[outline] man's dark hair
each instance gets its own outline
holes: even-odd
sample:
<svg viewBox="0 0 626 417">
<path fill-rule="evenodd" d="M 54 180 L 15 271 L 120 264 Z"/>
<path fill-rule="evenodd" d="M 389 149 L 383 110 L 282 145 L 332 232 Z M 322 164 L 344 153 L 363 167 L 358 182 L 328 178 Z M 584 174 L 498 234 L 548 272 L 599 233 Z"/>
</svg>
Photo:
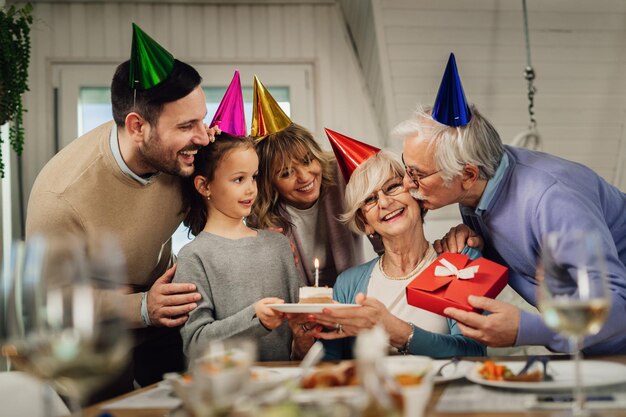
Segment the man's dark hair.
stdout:
<svg viewBox="0 0 626 417">
<path fill-rule="evenodd" d="M 111 85 L 111 94 L 113 117 L 118 127 L 124 127 L 126 116 L 133 111 L 141 115 L 151 125 L 155 125 L 162 111 L 164 104 L 175 101 L 186 96 L 200 84 L 202 79 L 198 72 L 191 66 L 175 59 L 173 70 L 166 80 L 156 86 L 146 90 L 133 90 L 129 85 L 130 61 L 125 61 L 117 67 Z"/>
</svg>

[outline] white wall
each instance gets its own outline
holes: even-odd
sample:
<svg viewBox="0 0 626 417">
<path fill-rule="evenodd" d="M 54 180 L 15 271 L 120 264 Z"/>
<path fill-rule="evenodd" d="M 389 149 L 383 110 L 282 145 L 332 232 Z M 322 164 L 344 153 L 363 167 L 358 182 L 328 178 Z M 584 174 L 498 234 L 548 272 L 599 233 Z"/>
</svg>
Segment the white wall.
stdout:
<svg viewBox="0 0 626 417">
<path fill-rule="evenodd" d="M 558 0 L 548 1 L 528 0 L 529 22 L 533 64 L 537 73 L 536 117 L 545 143 L 545 150 L 589 165 L 609 181 L 625 186 L 617 171 L 618 159 L 625 157 L 620 145 L 624 139 L 624 123 L 626 110 L 626 2 L 619 0 Z M 526 62 L 521 1 L 476 0 L 469 2 L 461 0 L 374 0 L 381 14 L 384 31 L 378 35 L 384 38 L 388 56 L 381 59 L 389 63 L 396 122 L 405 118 L 418 101 L 433 103 L 449 52 L 454 51 L 468 101 L 476 103 L 499 130 L 504 141 L 508 142 L 528 125 L 526 90 L 523 72 Z"/>
<path fill-rule="evenodd" d="M 32 30 L 32 60 L 30 68 L 30 92 L 25 96 L 28 112 L 25 116 L 26 131 L 24 184 L 27 195 L 38 172 L 53 154 L 53 82 L 51 68 L 56 63 L 118 63 L 129 58 L 131 39 L 131 22 L 135 22 L 179 59 L 193 64 L 232 63 L 234 69 L 238 63 L 311 63 L 314 69 L 313 80 L 315 103 L 315 124 L 309 127 L 324 147 L 330 148 L 323 132 L 325 126 L 372 144 L 380 144 L 380 133 L 357 60 L 348 38 L 338 5 L 333 1 L 300 2 L 293 4 L 202 4 L 187 2 L 169 4 L 109 2 L 35 1 L 35 23 Z"/>
<path fill-rule="evenodd" d="M 377 120 L 383 132 L 384 139 L 383 143 L 386 143 L 386 135 L 390 127 L 388 119 L 390 115 L 388 101 L 393 100 L 392 93 L 388 85 L 383 82 L 389 79 L 383 72 L 387 70 L 387 66 L 383 65 L 379 45 L 382 39 L 377 37 L 377 32 L 384 32 L 376 25 L 372 0 L 338 0 L 352 39 L 354 43 L 362 70 L 376 114 Z"/>
</svg>

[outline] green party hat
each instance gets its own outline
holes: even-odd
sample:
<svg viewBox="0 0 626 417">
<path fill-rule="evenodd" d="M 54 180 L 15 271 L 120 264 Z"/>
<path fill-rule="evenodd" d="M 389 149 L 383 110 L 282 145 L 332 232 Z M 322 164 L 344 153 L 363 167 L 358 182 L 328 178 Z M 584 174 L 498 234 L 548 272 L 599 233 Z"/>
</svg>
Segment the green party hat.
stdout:
<svg viewBox="0 0 626 417">
<path fill-rule="evenodd" d="M 133 33 L 130 66 L 130 73 L 129 80 L 131 88 L 145 90 L 149 89 L 163 82 L 172 72 L 174 65 L 174 56 L 166 50 L 150 37 L 134 23 L 132 23 Z"/>
</svg>

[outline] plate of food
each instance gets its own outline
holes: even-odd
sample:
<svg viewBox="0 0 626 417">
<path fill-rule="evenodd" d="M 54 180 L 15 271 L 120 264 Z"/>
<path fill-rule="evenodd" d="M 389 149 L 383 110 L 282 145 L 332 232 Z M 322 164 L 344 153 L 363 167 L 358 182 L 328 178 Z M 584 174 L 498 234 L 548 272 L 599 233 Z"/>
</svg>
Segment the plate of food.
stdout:
<svg viewBox="0 0 626 417">
<path fill-rule="evenodd" d="M 292 399 L 298 403 L 321 403 L 331 401 L 341 402 L 359 407 L 363 406 L 367 398 L 359 382 L 357 365 L 356 361 L 344 361 L 337 364 L 325 363 L 317 367 L 302 378 L 301 385 L 302 390 L 295 393 Z M 393 380 L 393 385 L 401 391 L 390 392 L 391 397 L 405 410 L 404 415 L 420 416 L 428 401 L 432 390 L 433 360 L 427 356 L 395 356 L 384 358 L 382 366 L 388 377 Z"/>
<path fill-rule="evenodd" d="M 393 378 L 398 386 L 407 389 L 429 384 L 432 376 L 432 359 L 424 356 L 393 356 L 387 357 L 382 361 L 383 367 L 389 377 Z M 317 367 L 302 378 L 301 383 L 302 390 L 314 390 L 344 387 L 354 387 L 359 386 L 359 381 L 357 369 L 357 365 L 355 361 L 343 361 L 337 364 L 325 363 Z"/>
<path fill-rule="evenodd" d="M 495 362 L 491 361 L 479 362 L 466 373 L 467 379 L 475 383 L 487 386 L 508 389 L 531 391 L 554 391 L 569 390 L 573 388 L 575 378 L 574 362 L 569 360 L 558 360 L 548 362 L 547 368 L 552 380 L 543 380 L 543 369 L 531 369 L 522 379 L 517 375 L 526 363 L 522 361 L 516 362 Z M 626 382 L 626 365 L 618 363 L 598 360 L 583 360 L 581 364 L 583 386 L 587 388 L 612 385 Z"/>
</svg>

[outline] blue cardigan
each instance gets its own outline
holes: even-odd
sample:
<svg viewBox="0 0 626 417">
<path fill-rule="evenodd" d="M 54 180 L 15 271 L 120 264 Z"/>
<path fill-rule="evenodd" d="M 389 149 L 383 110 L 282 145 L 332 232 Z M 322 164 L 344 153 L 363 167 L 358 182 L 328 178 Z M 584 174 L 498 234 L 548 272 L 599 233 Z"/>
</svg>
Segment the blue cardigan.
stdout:
<svg viewBox="0 0 626 417">
<path fill-rule="evenodd" d="M 458 328 L 456 321 L 447 319 L 451 334 L 441 334 L 428 331 L 414 325 L 414 334 L 408 349 L 411 354 L 429 356 L 435 358 L 444 358 L 456 356 L 483 356 L 487 353 L 485 346 L 474 340 L 463 336 Z M 333 298 L 342 303 L 354 303 L 356 295 L 360 293 L 366 294 L 372 271 L 379 259 L 378 257 L 369 262 L 353 267 L 340 274 L 333 289 Z M 353 358 L 353 349 L 356 337 L 347 337 L 340 339 L 323 341 L 326 353 L 325 360 L 337 360 Z M 471 249 L 470 258 L 475 259 L 478 251 Z"/>
</svg>

